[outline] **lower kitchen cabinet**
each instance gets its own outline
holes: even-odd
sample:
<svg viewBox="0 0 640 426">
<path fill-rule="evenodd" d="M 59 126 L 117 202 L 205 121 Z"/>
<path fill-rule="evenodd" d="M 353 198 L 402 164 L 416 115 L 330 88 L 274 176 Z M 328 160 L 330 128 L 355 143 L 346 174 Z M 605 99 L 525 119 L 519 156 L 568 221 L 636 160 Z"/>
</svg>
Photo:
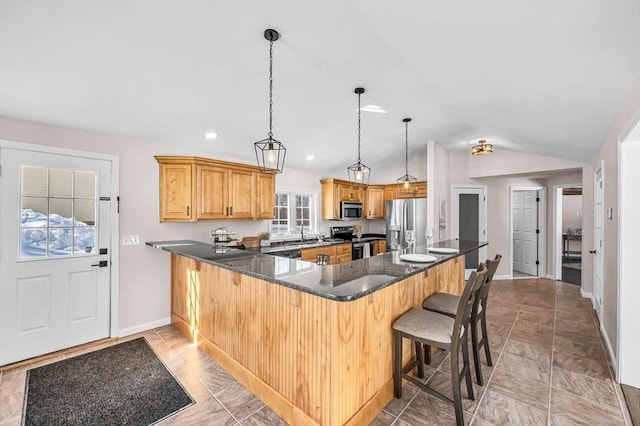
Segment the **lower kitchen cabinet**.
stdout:
<svg viewBox="0 0 640 426">
<path fill-rule="evenodd" d="M 381 254 L 386 252 L 386 240 L 385 240 L 379 239 L 381 240 L 375 240 L 374 243 L 374 251 L 371 255 L 376 255 Z"/>
<path fill-rule="evenodd" d="M 320 254 L 324 254 L 329 256 L 329 264 L 333 265 L 342 263 L 351 262 L 351 243 L 344 243 L 346 244 L 341 244 L 318 247 L 303 249 L 301 251 L 301 259 L 307 261 L 316 263 L 316 256 Z"/>
</svg>

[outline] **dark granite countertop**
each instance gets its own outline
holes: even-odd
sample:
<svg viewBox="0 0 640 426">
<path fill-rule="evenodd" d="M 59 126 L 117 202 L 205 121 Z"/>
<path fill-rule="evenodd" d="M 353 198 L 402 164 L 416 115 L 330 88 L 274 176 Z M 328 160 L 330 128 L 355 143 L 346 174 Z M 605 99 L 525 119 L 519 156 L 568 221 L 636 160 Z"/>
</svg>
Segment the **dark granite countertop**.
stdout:
<svg viewBox="0 0 640 426">
<path fill-rule="evenodd" d="M 254 277 L 336 301 L 351 301 L 372 293 L 414 275 L 425 271 L 452 258 L 474 250 L 489 244 L 485 242 L 448 240 L 437 243 L 433 246 L 458 249 L 458 253 L 441 255 L 436 253 L 430 253 L 438 259 L 431 263 L 406 262 L 400 259 L 401 251 L 393 251 L 363 259 L 355 260 L 349 263 L 336 265 L 319 265 L 298 259 L 291 259 L 267 254 L 228 248 L 223 252 L 217 252 L 212 249 L 212 245 L 189 240 L 146 242 L 149 246 Z M 426 247 L 417 246 L 414 253 L 427 253 Z"/>
</svg>

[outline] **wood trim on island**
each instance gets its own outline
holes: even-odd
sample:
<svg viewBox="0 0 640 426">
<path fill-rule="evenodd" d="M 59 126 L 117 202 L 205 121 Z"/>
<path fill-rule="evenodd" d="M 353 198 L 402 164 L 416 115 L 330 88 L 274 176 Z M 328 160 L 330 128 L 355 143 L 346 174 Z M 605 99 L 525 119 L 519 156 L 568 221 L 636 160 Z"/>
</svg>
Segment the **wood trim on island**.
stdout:
<svg viewBox="0 0 640 426">
<path fill-rule="evenodd" d="M 407 310 L 421 306 L 424 299 L 435 292 L 461 293 L 464 285 L 464 256 L 456 256 L 445 262 L 353 301 L 345 302 L 335 301 L 172 253 L 171 258 L 172 286 L 171 290 L 172 322 L 181 332 L 197 342 L 198 347 L 210 356 L 289 424 L 302 425 L 346 425 L 369 424 L 393 397 L 392 368 L 392 323 Z M 405 363 L 411 358 L 410 341 L 405 341 Z"/>
</svg>

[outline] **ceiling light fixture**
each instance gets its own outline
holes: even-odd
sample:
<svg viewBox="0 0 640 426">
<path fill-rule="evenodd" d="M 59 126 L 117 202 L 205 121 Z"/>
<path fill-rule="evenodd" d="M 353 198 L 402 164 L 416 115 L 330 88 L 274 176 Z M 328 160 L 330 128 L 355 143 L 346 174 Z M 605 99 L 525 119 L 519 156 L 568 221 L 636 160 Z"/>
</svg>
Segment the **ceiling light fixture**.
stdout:
<svg viewBox="0 0 640 426">
<path fill-rule="evenodd" d="M 417 178 L 412 176 L 408 174 L 408 123 L 413 119 L 409 118 L 405 118 L 402 120 L 405 124 L 405 175 L 397 179 L 398 186 L 404 188 L 405 191 L 413 187 L 414 192 L 415 194 L 416 188 Z"/>
<path fill-rule="evenodd" d="M 361 94 L 365 92 L 364 88 L 359 87 L 353 90 L 358 96 L 358 140 L 357 151 L 358 153 L 357 162 L 347 168 L 349 179 L 350 182 L 361 183 L 368 183 L 370 175 L 371 169 L 362 163 L 360 156 L 361 134 L 361 107 L 360 100 Z"/>
<path fill-rule="evenodd" d="M 254 143 L 255 152 L 258 165 L 260 172 L 264 173 L 273 174 L 281 173 L 283 169 L 286 153 L 286 149 L 284 145 L 273 137 L 272 129 L 273 125 L 273 42 L 279 39 L 279 33 L 273 29 L 268 29 L 264 31 L 264 36 L 269 42 L 269 132 L 267 138 Z"/>
<path fill-rule="evenodd" d="M 487 142 L 486 140 L 482 139 L 478 141 L 478 144 L 473 146 L 471 151 L 472 155 L 487 155 L 492 153 L 492 149 L 493 145 L 488 143 Z"/>
<path fill-rule="evenodd" d="M 218 135 L 214 132 L 208 132 L 206 133 L 205 134 L 205 138 L 211 140 L 216 139 Z"/>
</svg>

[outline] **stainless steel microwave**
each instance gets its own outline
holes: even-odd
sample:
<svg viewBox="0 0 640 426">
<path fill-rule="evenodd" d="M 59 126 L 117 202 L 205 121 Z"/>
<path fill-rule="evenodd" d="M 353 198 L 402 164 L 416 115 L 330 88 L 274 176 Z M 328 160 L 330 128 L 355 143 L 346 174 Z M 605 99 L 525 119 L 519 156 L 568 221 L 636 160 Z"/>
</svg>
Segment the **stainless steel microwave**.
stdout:
<svg viewBox="0 0 640 426">
<path fill-rule="evenodd" d="M 340 220 L 356 220 L 362 218 L 362 209 L 363 211 L 362 203 L 356 202 L 350 202 L 340 201 Z"/>
</svg>

